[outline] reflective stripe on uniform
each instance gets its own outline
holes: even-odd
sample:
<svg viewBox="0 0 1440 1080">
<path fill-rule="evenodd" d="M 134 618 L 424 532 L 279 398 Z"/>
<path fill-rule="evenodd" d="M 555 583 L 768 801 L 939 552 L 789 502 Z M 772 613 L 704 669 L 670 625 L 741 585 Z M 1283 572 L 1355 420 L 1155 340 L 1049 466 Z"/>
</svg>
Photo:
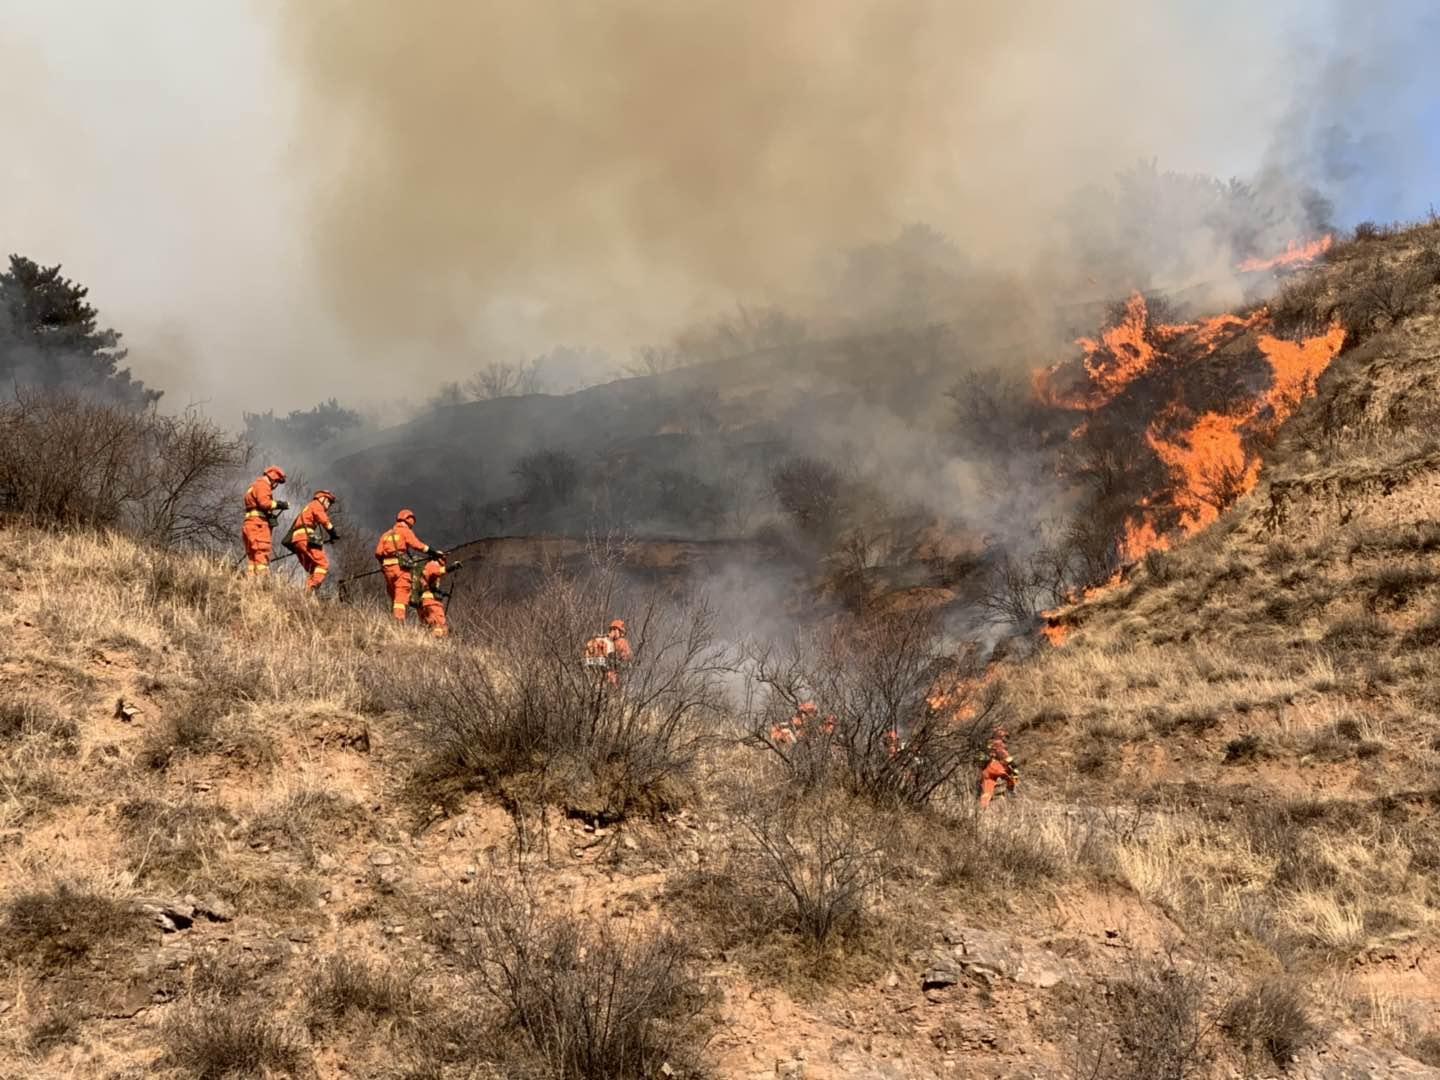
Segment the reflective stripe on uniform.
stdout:
<svg viewBox="0 0 1440 1080">
<path fill-rule="evenodd" d="M 389 557 L 381 560 L 381 565 L 384 566 L 398 565 L 400 561 L 398 557 Z"/>
<path fill-rule="evenodd" d="M 424 591 L 421 595 L 421 600 L 434 600 L 435 596 L 433 592 L 428 591 Z"/>
<path fill-rule="evenodd" d="M 245 519 L 252 519 L 268 517 L 268 516 L 264 511 L 258 510 L 247 510 L 245 513 Z"/>
</svg>

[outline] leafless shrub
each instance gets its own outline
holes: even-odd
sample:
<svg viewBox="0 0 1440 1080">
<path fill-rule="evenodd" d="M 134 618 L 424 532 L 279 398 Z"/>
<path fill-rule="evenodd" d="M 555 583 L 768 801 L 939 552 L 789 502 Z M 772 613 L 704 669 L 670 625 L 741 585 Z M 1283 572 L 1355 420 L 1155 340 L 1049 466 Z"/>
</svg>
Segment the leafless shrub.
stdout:
<svg viewBox="0 0 1440 1080">
<path fill-rule="evenodd" d="M 164 1063 L 184 1070 L 196 1080 L 221 1080 L 234 1076 L 295 1075 L 304 1067 L 308 1056 L 297 1034 L 282 1022 L 253 1008 L 236 1008 L 233 1002 L 209 999 L 172 1006 L 160 1028 L 161 1040 L 165 1048 Z"/>
<path fill-rule="evenodd" d="M 1008 551 L 1001 552 L 993 558 L 977 601 L 978 605 L 994 617 L 1022 626 L 1029 626 L 1042 611 L 1057 606 L 1065 595 L 1070 582 L 1070 562 L 1064 549 L 1059 546 L 1046 546 L 1026 556 L 1018 556 Z M 1086 571 L 1086 580 L 1101 580 L 1113 568 L 1114 532 L 1104 539 L 1103 550 L 1108 553 L 1093 569 Z"/>
<path fill-rule="evenodd" d="M 1207 1017 L 1207 997 L 1204 979 L 1198 973 L 1182 970 L 1168 953 L 1159 959 L 1133 962 L 1124 977 L 1108 983 L 1108 1026 L 1094 1041 L 1083 1041 L 1079 1059 L 1071 1069 L 1073 1077 L 1115 1080 L 1181 1080 L 1202 1075 L 1212 1060 L 1210 1045 L 1216 1023 Z"/>
<path fill-rule="evenodd" d="M 13 400 L 0 403 L 0 491 L 7 495 L 11 508 L 39 520 L 70 526 L 127 528 L 160 545 L 202 544 L 228 538 L 233 529 L 230 511 L 231 488 L 248 455 L 244 443 L 225 434 L 195 412 L 166 417 L 152 409 L 138 411 L 58 393 L 39 393 L 20 389 Z"/>
<path fill-rule="evenodd" d="M 802 534 L 813 539 L 824 539 L 832 534 L 840 519 L 844 481 L 841 472 L 829 463 L 811 457 L 797 456 L 784 461 L 773 470 L 770 477 L 771 486 L 780 508 L 788 515 Z"/>
<path fill-rule="evenodd" d="M 1278 333 L 1285 336 L 1309 335 L 1323 331 L 1334 317 L 1334 301 L 1330 294 L 1326 276 L 1318 273 L 1303 273 L 1291 279 L 1268 304 L 1273 326 Z"/>
<path fill-rule="evenodd" d="M 724 650 L 716 638 L 714 613 L 701 601 L 676 605 L 655 594 L 621 597 L 616 576 L 604 568 L 580 582 L 553 574 L 531 598 L 494 610 L 470 631 L 484 652 L 456 651 L 438 659 L 411 682 L 391 678 L 415 726 L 417 744 L 427 756 L 427 785 L 497 785 L 513 795 L 545 801 L 562 798 L 571 811 L 592 818 L 616 818 L 633 811 L 658 808 L 682 797 L 698 752 L 712 736 L 725 702 L 723 682 L 728 666 Z M 582 647 L 616 615 L 626 616 L 636 660 L 619 671 L 617 687 L 581 664 Z"/>
<path fill-rule="evenodd" d="M 567 452 L 554 450 L 541 450 L 526 455 L 518 460 L 512 471 L 520 489 L 520 498 L 540 509 L 562 506 L 573 496 L 580 479 L 580 467 L 575 457 Z"/>
<path fill-rule="evenodd" d="M 1264 1050 L 1278 1067 L 1285 1068 L 1296 1054 L 1314 1039 L 1315 1029 L 1308 1015 L 1302 989 L 1298 983 L 1290 979 L 1277 978 L 1260 981 L 1229 1003 L 1222 1014 L 1220 1025 L 1234 1041 L 1247 1051 Z"/>
<path fill-rule="evenodd" d="M 999 703 L 995 693 L 983 684 L 983 670 L 975 655 L 944 655 L 934 614 L 917 610 L 850 619 L 793 640 L 788 646 L 753 649 L 749 659 L 751 689 L 746 721 L 754 739 L 774 756 L 792 782 L 805 790 L 823 790 L 834 782 L 880 804 L 920 805 L 929 802 L 975 762 Z M 791 721 L 803 702 L 814 701 L 818 712 L 797 731 Z"/>
<path fill-rule="evenodd" d="M 498 1034 L 514 1038 L 558 1080 L 626 1080 L 630 1077 L 659 1075 L 694 1076 L 699 1073 L 695 1050 L 700 1041 L 699 1016 L 704 1003 L 690 953 L 679 939 L 668 934 L 641 937 L 616 930 L 609 923 L 591 924 L 572 916 L 546 914 L 529 895 L 487 884 L 448 897 L 451 923 L 442 943 L 468 969 L 477 992 L 499 1009 Z"/>
<path fill-rule="evenodd" d="M 463 384 L 463 388 L 474 400 L 485 400 L 538 393 L 540 381 L 539 373 L 533 361 L 524 361 L 513 363 L 492 360 Z"/>
<path fill-rule="evenodd" d="M 1397 323 L 1421 310 L 1440 276 L 1440 253 L 1426 248 L 1418 255 L 1399 265 L 1388 264 L 1380 259 L 1358 264 L 1351 268 L 1339 285 L 1338 315 L 1343 323 L 1356 339 L 1361 339 L 1375 332 Z"/>
<path fill-rule="evenodd" d="M 771 901 L 786 912 L 793 931 L 814 947 L 823 947 L 854 927 L 863 914 L 868 893 L 878 879 L 881 849 L 852 808 L 834 799 L 782 799 L 775 802 L 763 800 L 749 807 L 739 820 L 750 842 L 754 877 Z"/>
</svg>

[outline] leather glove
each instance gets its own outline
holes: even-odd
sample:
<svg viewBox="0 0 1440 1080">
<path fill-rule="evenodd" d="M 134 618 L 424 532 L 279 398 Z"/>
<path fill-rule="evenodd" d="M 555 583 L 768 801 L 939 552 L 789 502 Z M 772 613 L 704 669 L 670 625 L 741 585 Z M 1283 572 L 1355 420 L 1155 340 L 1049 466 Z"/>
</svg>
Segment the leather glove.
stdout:
<svg viewBox="0 0 1440 1080">
<path fill-rule="evenodd" d="M 337 531 L 331 530 L 329 533 L 329 537 L 331 541 L 339 541 L 341 538 L 341 534 Z"/>
<path fill-rule="evenodd" d="M 443 558 L 446 554 L 443 550 L 436 548 L 432 548 L 429 553 L 430 558 Z"/>
<path fill-rule="evenodd" d="M 291 507 L 287 500 L 276 500 L 276 511 L 286 511 Z"/>
<path fill-rule="evenodd" d="M 460 569 L 463 564 L 464 563 L 459 560 L 447 562 L 447 570 L 452 572 Z"/>
</svg>

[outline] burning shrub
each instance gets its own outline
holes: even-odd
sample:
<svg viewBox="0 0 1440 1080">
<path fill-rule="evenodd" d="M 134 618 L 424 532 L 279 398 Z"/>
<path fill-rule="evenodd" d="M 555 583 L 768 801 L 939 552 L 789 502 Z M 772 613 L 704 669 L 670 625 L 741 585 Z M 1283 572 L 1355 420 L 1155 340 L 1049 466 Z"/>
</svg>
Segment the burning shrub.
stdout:
<svg viewBox="0 0 1440 1080">
<path fill-rule="evenodd" d="M 613 573 L 603 569 L 582 582 L 552 575 L 532 597 L 497 609 L 471 629 L 481 648 L 454 651 L 399 680 L 387 671 L 400 704 L 413 720 L 417 744 L 428 756 L 423 796 L 435 799 L 434 781 L 458 791 L 478 785 L 504 788 L 511 796 L 543 801 L 559 797 L 577 816 L 614 819 L 639 809 L 655 809 L 679 800 L 698 752 L 710 737 L 724 705 L 725 652 L 716 640 L 714 614 L 702 601 L 676 606 L 655 595 L 622 601 Z M 618 686 L 580 663 L 585 641 L 602 632 L 610 617 L 625 613 L 636 658 L 618 673 Z"/>
<path fill-rule="evenodd" d="M 845 621 L 807 637 L 797 638 L 788 648 L 766 651 L 751 658 L 752 702 L 748 723 L 755 739 L 775 756 L 791 782 L 806 790 L 820 790 L 837 781 L 854 793 L 882 804 L 923 805 L 978 762 L 998 701 L 976 656 L 949 656 L 942 654 L 935 615 L 919 609 Z"/>
</svg>

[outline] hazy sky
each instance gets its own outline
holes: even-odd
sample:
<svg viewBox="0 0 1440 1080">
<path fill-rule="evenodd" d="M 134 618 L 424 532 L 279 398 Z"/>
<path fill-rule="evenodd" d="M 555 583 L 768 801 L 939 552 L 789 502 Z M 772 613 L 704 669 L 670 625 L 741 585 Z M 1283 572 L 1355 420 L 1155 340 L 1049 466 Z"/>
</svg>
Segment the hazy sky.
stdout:
<svg viewBox="0 0 1440 1080">
<path fill-rule="evenodd" d="M 132 346 L 131 366 L 177 405 L 199 400 L 229 422 L 243 409 L 303 407 L 333 393 L 350 402 L 414 398 L 492 355 L 512 355 L 560 343 L 601 345 L 621 353 L 736 299 L 785 299 L 804 290 L 818 259 L 924 218 L 976 250 L 1019 259 L 1046 239 L 1035 223 L 1075 185 L 1155 155 L 1163 168 L 1244 175 L 1270 157 L 1323 174 L 1349 219 L 1423 214 L 1440 167 L 1435 65 L 1423 54 L 1440 30 L 1426 4 L 1201 1 L 1179 5 L 921 0 L 660 0 L 467 2 L 432 0 L 0 0 L 3 175 L 0 234 L 6 249 L 65 266 Z"/>
</svg>

